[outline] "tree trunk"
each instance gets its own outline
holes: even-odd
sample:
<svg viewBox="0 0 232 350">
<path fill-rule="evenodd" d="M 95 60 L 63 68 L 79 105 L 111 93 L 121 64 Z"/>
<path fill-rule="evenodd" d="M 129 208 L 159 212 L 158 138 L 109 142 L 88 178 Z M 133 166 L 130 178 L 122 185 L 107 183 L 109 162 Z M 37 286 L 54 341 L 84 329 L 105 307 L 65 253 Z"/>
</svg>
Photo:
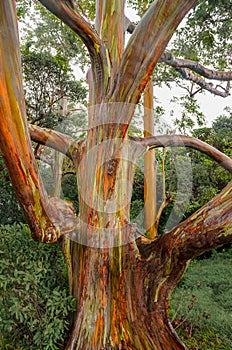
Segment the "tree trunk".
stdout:
<svg viewBox="0 0 232 350">
<path fill-rule="evenodd" d="M 141 259 L 135 247 L 135 240 L 123 246 L 101 249 L 88 247 L 72 242 L 73 294 L 77 299 L 77 314 L 72 333 L 65 350 L 87 350 L 117 349 L 150 350 L 180 350 L 187 349 L 179 339 L 169 322 L 167 312 L 167 308 L 170 289 L 176 284 L 175 279 L 169 287 L 162 288 L 165 273 L 167 269 L 166 262 L 160 263 L 159 258 L 157 266 L 153 266 L 152 275 L 155 271 L 156 277 L 152 283 L 149 279 L 151 272 Z M 179 273 L 183 273 L 184 267 Z"/>
<path fill-rule="evenodd" d="M 143 236 L 136 238 L 136 232 L 131 225 L 127 231 L 129 242 L 119 246 L 100 248 L 85 246 L 72 240 L 71 244 L 72 280 L 72 293 L 77 301 L 77 311 L 75 323 L 66 350 L 130 349 L 137 350 L 145 349 L 154 350 L 187 350 L 186 346 L 180 340 L 172 327 L 168 318 L 168 305 L 171 294 L 183 275 L 190 259 L 212 248 L 231 242 L 232 218 L 231 202 L 232 190 L 231 182 L 221 193 L 197 212 L 170 232 L 159 237 L 149 244 Z M 114 233 L 120 235 L 122 228 L 116 228 Z M 117 222 L 111 220 L 111 227 L 117 226 Z M 214 210 L 216 202 L 219 210 Z M 212 227 L 211 222 L 217 223 Z"/>
<path fill-rule="evenodd" d="M 170 264 L 166 258 L 160 256 L 157 260 L 157 265 L 152 267 L 147 264 L 146 258 L 143 259 L 139 249 L 140 234 L 136 231 L 136 227 L 130 223 L 130 206 L 135 165 L 138 158 L 144 149 L 127 139 L 120 131 L 124 129 L 125 125 L 119 126 L 116 137 L 109 138 L 112 129 L 107 125 L 100 125 L 101 113 L 94 119 L 99 121 L 89 133 L 88 142 L 82 145 L 82 151 L 76 159 L 74 146 L 73 157 L 76 165 L 79 193 L 79 226 L 77 232 L 71 234 L 68 248 L 69 254 L 69 276 L 71 291 L 77 302 L 77 309 L 75 323 L 66 350 L 130 349 L 137 350 L 146 349 L 169 350 L 186 349 L 170 325 L 168 318 L 168 300 L 170 292 L 174 287 L 179 279 L 175 278 L 172 283 L 167 286 L 163 287 Z M 110 116 L 120 112 L 119 106 L 107 106 L 110 111 Z M 185 265 L 183 269 L 178 269 L 178 276 L 184 272 Z M 161 250 L 157 247 L 157 257 Z"/>
</svg>

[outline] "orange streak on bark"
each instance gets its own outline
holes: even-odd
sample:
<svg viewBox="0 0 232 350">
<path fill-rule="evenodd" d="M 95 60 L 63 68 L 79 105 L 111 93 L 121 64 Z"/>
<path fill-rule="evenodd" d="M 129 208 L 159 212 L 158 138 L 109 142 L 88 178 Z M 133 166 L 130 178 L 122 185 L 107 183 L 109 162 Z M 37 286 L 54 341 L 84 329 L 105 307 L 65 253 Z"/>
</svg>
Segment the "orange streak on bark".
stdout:
<svg viewBox="0 0 232 350">
<path fill-rule="evenodd" d="M 152 4 L 150 8 L 137 26 L 124 52 L 116 77 L 114 88 L 110 93 L 110 101 L 137 103 L 146 84 L 161 54 L 167 45 L 176 28 L 189 10 L 193 7 L 197 0 L 171 0 L 158 0 Z M 147 36 L 143 34 L 147 32 Z"/>
<path fill-rule="evenodd" d="M 51 221 L 48 212 L 54 217 L 55 221 L 59 221 L 55 205 L 50 206 L 46 192 L 43 186 L 33 152 L 26 120 L 26 112 L 23 93 L 19 46 L 15 6 L 15 2 L 6 0 L 0 1 L 0 21 L 1 25 L 0 32 L 0 96 L 4 97 L 0 99 L 0 131 L 1 135 L 0 142 L 0 147 L 4 157 L 14 189 L 27 219 L 32 232 L 33 237 L 39 240 L 50 242 L 55 241 L 60 237 L 60 228 L 56 227 Z M 66 213 L 69 206 L 72 211 L 70 205 L 63 201 L 59 201 L 58 205 L 62 206 Z"/>
</svg>

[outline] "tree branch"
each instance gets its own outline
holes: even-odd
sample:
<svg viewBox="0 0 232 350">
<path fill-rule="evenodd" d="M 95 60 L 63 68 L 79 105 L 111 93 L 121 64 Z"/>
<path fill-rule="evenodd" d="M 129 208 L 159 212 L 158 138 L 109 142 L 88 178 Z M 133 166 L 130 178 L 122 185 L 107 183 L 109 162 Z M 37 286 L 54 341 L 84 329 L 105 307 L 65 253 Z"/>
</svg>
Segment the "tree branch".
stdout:
<svg viewBox="0 0 232 350">
<path fill-rule="evenodd" d="M 125 0 L 96 0 L 96 8 L 95 27 L 106 47 L 109 53 L 109 57 L 111 65 L 111 69 L 110 76 L 114 76 L 120 62 L 124 48 L 124 30 L 123 26 L 124 14 Z"/>
<path fill-rule="evenodd" d="M 44 128 L 30 124 L 29 125 L 29 129 L 30 135 L 32 140 L 40 144 L 45 145 L 58 151 L 64 154 L 70 158 L 72 158 L 69 150 L 70 146 L 74 141 L 72 137 L 69 136 L 64 134 L 50 129 Z"/>
<path fill-rule="evenodd" d="M 196 75 L 195 75 L 183 68 L 176 68 L 176 71 L 180 73 L 184 79 L 191 81 L 195 83 L 205 90 L 209 91 L 209 92 L 222 97 L 227 97 L 231 95 L 227 89 L 222 89 L 225 91 L 219 90 L 216 88 L 220 86 L 214 87 L 212 83 L 209 83 L 200 77 Z"/>
<path fill-rule="evenodd" d="M 96 103 L 100 102 L 101 98 L 104 94 L 107 82 L 105 78 L 104 72 L 108 69 L 108 64 L 106 52 L 105 47 L 103 43 L 99 37 L 97 33 L 87 21 L 76 11 L 74 6 L 72 2 L 65 0 L 39 0 L 47 9 L 55 15 L 63 22 L 71 28 L 81 39 L 86 46 L 89 52 L 91 60 L 94 82 L 96 84 L 95 89 L 97 95 L 96 98 Z"/>
<path fill-rule="evenodd" d="M 148 150 L 153 148 L 164 147 L 189 147 L 198 150 L 203 153 L 207 155 L 219 163 L 222 167 L 231 172 L 232 172 L 232 159 L 227 156 L 212 146 L 202 141 L 190 136 L 176 135 L 163 135 L 159 136 L 155 136 L 146 138 L 131 138 L 132 140 L 140 143 L 144 147 Z"/>
<path fill-rule="evenodd" d="M 179 252 L 179 259 L 186 261 L 195 257 L 210 249 L 219 247 L 225 244 L 232 243 L 232 180 L 218 195 L 192 215 L 186 220 L 180 224 L 169 233 L 172 242 Z"/>
<path fill-rule="evenodd" d="M 214 87 L 209 83 L 185 70 L 186 68 L 191 70 L 203 77 L 213 80 L 226 81 L 232 81 L 232 71 L 219 71 L 212 69 L 207 68 L 195 61 L 184 59 L 176 58 L 172 53 L 168 51 L 164 51 L 160 57 L 158 63 L 164 63 L 176 69 L 185 79 L 190 80 L 202 87 L 203 89 L 207 90 L 212 93 L 224 97 L 230 96 L 229 89 L 224 89 L 224 91 L 221 91 Z M 137 26 L 133 23 L 126 17 L 125 20 L 125 28 L 129 33 L 133 33 L 136 27 Z"/>
<path fill-rule="evenodd" d="M 174 68 L 187 68 L 204 77 L 213 80 L 228 81 L 232 80 L 232 71 L 218 71 L 211 69 L 205 67 L 199 63 L 198 62 L 187 59 L 183 59 L 177 58 L 170 52 L 169 51 L 165 51 L 160 58 L 159 62 L 163 62 L 173 67 Z"/>
<path fill-rule="evenodd" d="M 192 215 L 169 232 L 165 233 L 154 241 L 149 243 L 147 239 L 141 236 L 137 243 L 142 258 L 149 271 L 153 271 L 154 262 L 160 261 L 167 268 L 162 270 L 162 275 L 159 279 L 163 281 L 161 288 L 165 293 L 166 302 L 170 297 L 171 293 L 183 275 L 189 260 L 190 260 L 213 248 L 217 248 L 223 245 L 232 243 L 232 180 L 218 195 Z M 155 284 L 154 281 L 156 278 L 155 276 L 151 283 Z M 159 297 L 159 294 L 156 294 L 156 301 Z M 157 277 L 157 270 L 153 272 Z"/>
<path fill-rule="evenodd" d="M 137 103 L 155 66 L 177 27 L 189 10 L 196 4 L 197 0 L 179 0 L 168 1 L 158 0 L 152 4 L 132 34 L 124 53 L 117 73 L 113 90 L 110 92 L 109 97 L 110 101 L 119 102 Z"/>
<path fill-rule="evenodd" d="M 11 180 L 13 186 L 31 230 L 31 234 L 36 240 L 46 242 L 54 242 L 58 240 L 60 236 L 74 229 L 76 225 L 75 211 L 71 204 L 62 200 L 55 201 L 51 198 L 49 198 L 42 182 L 33 152 L 26 120 L 26 111 L 21 77 L 22 73 L 20 67 L 20 56 L 16 15 L 16 7 L 13 2 L 6 0 L 0 1 L 0 21 L 1 25 L 0 36 L 0 135 L 0 146 Z"/>
</svg>

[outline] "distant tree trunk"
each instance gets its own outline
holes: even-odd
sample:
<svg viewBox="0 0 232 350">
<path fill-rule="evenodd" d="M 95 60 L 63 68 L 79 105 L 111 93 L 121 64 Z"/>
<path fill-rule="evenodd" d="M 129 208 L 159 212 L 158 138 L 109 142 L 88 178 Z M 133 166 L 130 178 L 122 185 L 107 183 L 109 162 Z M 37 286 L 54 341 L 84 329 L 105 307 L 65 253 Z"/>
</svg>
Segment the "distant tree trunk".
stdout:
<svg viewBox="0 0 232 350">
<path fill-rule="evenodd" d="M 54 197 L 59 197 L 61 196 L 62 184 L 62 171 L 64 156 L 63 154 L 58 152 L 59 151 L 55 151 L 54 157 L 53 172 L 54 185 L 52 193 L 53 198 Z"/>
<path fill-rule="evenodd" d="M 144 224 L 145 228 L 148 233 L 150 238 L 153 239 L 158 235 L 155 229 L 155 220 L 157 208 L 156 197 L 156 180 L 157 166 L 155 158 L 155 150 L 150 150 L 145 154 L 144 159 Z M 154 135 L 154 119 L 153 88 L 153 82 L 152 77 L 148 82 L 144 94 L 144 137 L 149 137 Z"/>
<path fill-rule="evenodd" d="M 64 154 L 61 153 L 57 151 L 55 151 L 54 158 L 53 170 L 54 186 L 52 196 L 55 197 L 60 197 L 62 188 L 62 170 L 64 158 Z M 65 117 L 67 114 L 67 99 L 64 95 L 61 99 L 60 103 L 61 111 L 62 116 Z M 62 96 L 64 93 L 62 90 L 61 92 Z"/>
</svg>

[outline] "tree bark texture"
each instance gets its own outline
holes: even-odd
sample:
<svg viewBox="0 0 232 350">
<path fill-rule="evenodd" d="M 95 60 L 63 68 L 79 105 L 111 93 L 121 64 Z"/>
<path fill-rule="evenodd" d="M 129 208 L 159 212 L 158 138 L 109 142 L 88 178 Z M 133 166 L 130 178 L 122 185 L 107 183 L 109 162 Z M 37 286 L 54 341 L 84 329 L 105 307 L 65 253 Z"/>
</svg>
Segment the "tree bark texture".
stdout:
<svg viewBox="0 0 232 350">
<path fill-rule="evenodd" d="M 72 334 L 66 349 L 137 349 L 177 350 L 188 349 L 179 339 L 171 325 L 168 316 L 168 304 L 172 292 L 182 277 L 190 259 L 212 248 L 231 242 L 232 226 L 232 209 L 230 204 L 232 199 L 232 182 L 218 196 L 185 221 L 171 231 L 158 238 L 148 245 L 147 239 L 142 236 L 136 238 L 136 229 L 130 228 L 130 234 L 131 240 L 126 244 L 109 248 L 97 248 L 84 246 L 71 241 L 72 261 L 72 291 L 77 300 L 77 315 Z M 216 204 L 218 209 L 214 210 Z"/>
<path fill-rule="evenodd" d="M 146 264 L 135 248 L 137 242 L 133 241 L 123 246 L 103 249 L 90 248 L 76 243 L 72 243 L 73 255 L 73 281 L 73 285 L 76 292 L 77 304 L 77 316 L 69 342 L 66 349 L 132 349 L 136 350 L 145 349 L 159 350 L 168 349 L 186 349 L 171 326 L 167 316 L 168 296 L 171 284 L 165 285 L 169 272 L 172 267 L 171 263 L 162 258 L 157 246 L 156 255 L 156 263 L 152 266 Z M 172 285 L 174 287 L 185 269 L 185 264 L 182 264 L 181 269 L 175 270 L 176 275 Z"/>
<path fill-rule="evenodd" d="M 3 0 L 0 4 L 0 20 L 1 24 L 0 39 L 0 46 L 1 50 L 0 61 L 0 127 L 1 131 L 0 144 L 0 148 L 3 154 L 9 173 L 14 188 L 26 218 L 31 228 L 33 237 L 38 240 L 46 242 L 53 242 L 58 240 L 62 232 L 69 232 L 75 224 L 74 210 L 70 203 L 60 200 L 55 201 L 49 198 L 44 188 L 38 169 L 33 152 L 26 119 L 26 112 L 23 92 L 21 67 L 16 15 L 16 7 L 15 2 Z M 62 216 L 68 216 L 70 221 L 64 228 Z"/>
</svg>

